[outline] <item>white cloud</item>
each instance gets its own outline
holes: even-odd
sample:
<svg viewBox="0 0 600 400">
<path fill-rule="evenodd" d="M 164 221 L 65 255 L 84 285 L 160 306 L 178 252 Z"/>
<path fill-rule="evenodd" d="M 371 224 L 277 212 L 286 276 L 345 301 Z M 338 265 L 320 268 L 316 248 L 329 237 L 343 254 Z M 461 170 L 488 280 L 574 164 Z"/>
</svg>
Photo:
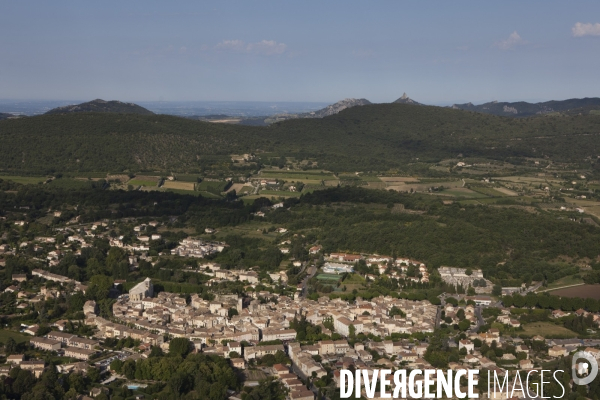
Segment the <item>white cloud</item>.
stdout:
<svg viewBox="0 0 600 400">
<path fill-rule="evenodd" d="M 596 24 L 589 23 L 585 23 L 577 22 L 572 29 L 572 33 L 574 37 L 593 36 L 600 36 L 600 23 L 594 23 Z"/>
<path fill-rule="evenodd" d="M 243 53 L 265 55 L 275 55 L 284 53 L 287 47 L 286 44 L 277 42 L 272 40 L 263 40 L 259 42 L 251 43 L 246 43 L 240 40 L 224 40 L 216 45 L 216 49 Z"/>
<path fill-rule="evenodd" d="M 510 50 L 517 46 L 522 45 L 527 43 L 526 40 L 525 42 L 515 30 L 507 39 L 496 43 L 495 46 L 503 50 Z"/>
<path fill-rule="evenodd" d="M 223 40 L 223 41 L 217 44 L 216 47 L 218 49 L 223 50 L 240 51 L 244 51 L 245 45 L 244 47 L 244 42 L 240 40 Z"/>
<path fill-rule="evenodd" d="M 279 43 L 272 41 L 263 40 L 263 41 L 256 43 L 251 43 L 247 45 L 248 52 L 259 54 L 268 55 L 281 54 L 285 51 L 287 46 L 283 43 Z"/>
</svg>

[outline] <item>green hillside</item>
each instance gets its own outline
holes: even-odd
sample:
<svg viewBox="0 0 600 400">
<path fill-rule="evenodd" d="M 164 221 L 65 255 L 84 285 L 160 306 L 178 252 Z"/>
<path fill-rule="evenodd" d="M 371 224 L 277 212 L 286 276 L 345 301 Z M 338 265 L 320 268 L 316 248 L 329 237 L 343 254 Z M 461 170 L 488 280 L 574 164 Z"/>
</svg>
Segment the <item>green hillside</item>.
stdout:
<svg viewBox="0 0 600 400">
<path fill-rule="evenodd" d="M 69 105 L 55 108 L 45 113 L 48 114 L 62 114 L 71 113 L 90 112 L 113 113 L 132 114 L 153 115 L 154 113 L 138 105 L 131 103 L 126 103 L 118 101 L 107 101 L 100 99 L 75 105 Z"/>
<path fill-rule="evenodd" d="M 506 160 L 517 160 L 523 157 L 547 157 L 554 161 L 583 162 L 600 154 L 600 115 L 549 116 L 514 119 L 447 108 L 401 104 L 378 104 L 351 108 L 322 119 L 295 119 L 261 127 L 209 123 L 171 116 L 98 113 L 83 113 L 39 116 L 21 119 L 0 121 L 0 170 L 7 172 L 19 171 L 49 173 L 57 171 L 195 171 L 214 164 L 232 165 L 229 155 L 254 152 L 259 155 L 268 152 L 273 155 L 315 160 L 319 167 L 335 171 L 382 171 L 416 162 L 434 162 L 459 156 Z"/>
</svg>

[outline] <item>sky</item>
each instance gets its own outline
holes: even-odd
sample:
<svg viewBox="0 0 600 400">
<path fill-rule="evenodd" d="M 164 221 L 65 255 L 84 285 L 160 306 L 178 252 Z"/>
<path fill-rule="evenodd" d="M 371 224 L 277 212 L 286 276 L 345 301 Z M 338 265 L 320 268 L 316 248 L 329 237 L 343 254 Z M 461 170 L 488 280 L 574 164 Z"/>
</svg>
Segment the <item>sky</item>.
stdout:
<svg viewBox="0 0 600 400">
<path fill-rule="evenodd" d="M 344 98 L 366 98 L 373 102 L 391 102 L 406 92 L 415 101 L 441 105 L 464 102 L 509 101 L 539 101 L 600 96 L 600 2 L 594 1 L 428 1 L 289 1 L 283 0 L 197 1 L 61 1 L 0 0 L 0 99 L 89 100 L 97 98 L 127 101 L 313 101 L 334 102 Z"/>
</svg>

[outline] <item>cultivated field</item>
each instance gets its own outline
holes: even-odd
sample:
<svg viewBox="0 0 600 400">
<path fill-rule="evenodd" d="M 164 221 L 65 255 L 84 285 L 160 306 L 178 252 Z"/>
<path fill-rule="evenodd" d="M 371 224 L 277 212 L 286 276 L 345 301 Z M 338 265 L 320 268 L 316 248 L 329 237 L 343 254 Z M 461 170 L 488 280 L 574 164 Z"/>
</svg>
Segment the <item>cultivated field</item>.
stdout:
<svg viewBox="0 0 600 400">
<path fill-rule="evenodd" d="M 419 182 L 419 178 L 409 177 L 377 177 L 382 181 L 391 184 L 405 183 L 409 183 L 414 182 L 414 183 Z"/>
<path fill-rule="evenodd" d="M 166 189 L 174 189 L 192 191 L 194 190 L 194 184 L 193 182 L 173 181 L 165 181 L 163 185 Z"/>
<path fill-rule="evenodd" d="M 34 176 L 20 176 L 0 175 L 0 179 L 5 180 L 10 180 L 17 183 L 24 184 L 36 184 L 42 182 L 43 182 L 47 179 L 46 177 Z"/>
<path fill-rule="evenodd" d="M 548 338 L 556 338 L 561 337 L 570 338 L 577 337 L 576 333 L 564 327 L 547 322 L 533 322 L 535 323 L 530 323 L 523 326 L 524 331 L 523 336 L 534 336 L 539 335 Z"/>
<path fill-rule="evenodd" d="M 557 296 L 568 297 L 592 298 L 600 301 L 600 284 L 596 284 L 594 285 L 582 285 L 566 288 L 556 290 L 549 293 Z"/>
<path fill-rule="evenodd" d="M 519 195 L 515 192 L 509 189 L 501 187 L 496 187 L 495 190 L 507 196 L 517 196 Z"/>
</svg>

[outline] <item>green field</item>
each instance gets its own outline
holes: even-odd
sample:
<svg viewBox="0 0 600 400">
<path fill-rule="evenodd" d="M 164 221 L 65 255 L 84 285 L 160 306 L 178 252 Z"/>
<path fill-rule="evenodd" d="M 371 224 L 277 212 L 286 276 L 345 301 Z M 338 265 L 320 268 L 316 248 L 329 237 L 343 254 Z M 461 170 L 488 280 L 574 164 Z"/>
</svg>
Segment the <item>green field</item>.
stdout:
<svg viewBox="0 0 600 400">
<path fill-rule="evenodd" d="M 275 171 L 262 171 L 260 175 L 257 176 L 257 178 L 266 178 L 277 179 L 285 181 L 301 181 L 306 183 L 310 183 L 319 182 L 323 180 L 338 180 L 333 174 L 329 173 L 319 173 L 304 171 L 283 171 L 279 172 Z"/>
<path fill-rule="evenodd" d="M 524 331 L 523 336 L 534 336 L 539 335 L 549 339 L 551 337 L 556 338 L 563 337 L 568 338 L 572 338 L 577 337 L 577 333 L 574 332 L 564 327 L 547 322 L 533 322 L 535 323 L 530 323 L 523 326 Z"/>
<path fill-rule="evenodd" d="M 36 176 L 18 176 L 4 175 L 0 175 L 0 179 L 13 181 L 17 183 L 26 184 L 36 184 L 42 182 L 43 182 L 47 179 L 46 177 Z"/>
<path fill-rule="evenodd" d="M 127 185 L 140 186 L 157 186 L 158 182 L 158 180 L 155 181 L 151 180 L 132 179 L 127 182 Z"/>
<path fill-rule="evenodd" d="M 0 329 L 0 341 L 5 344 L 7 340 L 10 336 L 11 337 L 18 343 L 29 341 L 29 336 L 13 331 L 6 330 L 4 329 Z"/>
<path fill-rule="evenodd" d="M 196 190 L 200 191 L 204 191 L 215 192 L 219 193 L 224 191 L 226 186 L 229 182 L 219 181 L 208 181 L 204 180 L 196 185 Z"/>
<path fill-rule="evenodd" d="M 490 187 L 470 187 L 470 190 L 486 195 L 494 197 L 504 197 L 507 195 Z"/>
<path fill-rule="evenodd" d="M 90 188 L 92 181 L 77 179 L 62 178 L 60 179 L 55 179 L 48 184 L 52 187 L 58 187 L 66 189 L 71 189 Z"/>
<path fill-rule="evenodd" d="M 549 283 L 547 287 L 541 287 L 539 291 L 548 291 L 572 285 L 581 284 L 583 283 L 583 279 L 578 276 L 569 275 L 571 276 L 566 276 L 555 281 L 551 283 Z"/>
<path fill-rule="evenodd" d="M 176 177 L 178 181 L 187 182 L 197 182 L 197 181 L 199 177 L 198 175 L 182 174 L 177 174 Z"/>
<path fill-rule="evenodd" d="M 456 188 L 454 189 L 444 190 L 440 192 L 435 192 L 435 194 L 446 195 L 448 195 L 460 198 L 460 197 L 467 198 L 484 198 L 488 197 L 484 194 L 473 191 L 469 189 L 463 188 Z"/>
</svg>

